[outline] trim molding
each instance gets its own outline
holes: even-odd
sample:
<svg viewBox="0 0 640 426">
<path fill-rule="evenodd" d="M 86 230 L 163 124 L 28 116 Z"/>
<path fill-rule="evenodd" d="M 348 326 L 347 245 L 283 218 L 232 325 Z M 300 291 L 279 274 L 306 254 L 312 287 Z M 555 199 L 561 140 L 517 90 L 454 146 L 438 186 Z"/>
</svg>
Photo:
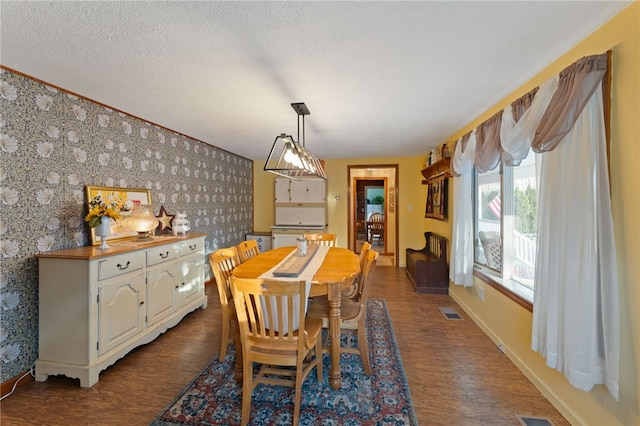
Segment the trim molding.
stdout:
<svg viewBox="0 0 640 426">
<path fill-rule="evenodd" d="M 510 362 L 514 364 L 555 408 L 572 424 L 586 424 L 570 407 L 566 405 L 563 398 L 555 393 L 545 384 L 544 380 L 540 379 L 532 369 L 519 357 L 512 351 L 510 347 L 503 342 L 505 349 L 504 353 Z M 450 292 L 450 296 L 482 331 L 496 344 L 500 339 L 489 326 L 476 315 L 475 311 L 456 295 L 455 292 Z M 503 287 L 497 284 L 495 286 Z"/>
<path fill-rule="evenodd" d="M 30 370 L 27 370 L 14 377 L 2 383 L 0 387 L 0 397 L 4 397 L 6 395 L 10 393 L 14 385 L 16 386 L 16 390 L 19 387 L 24 385 L 32 381 L 34 381 L 34 377 L 30 374 L 28 374 Z"/>
</svg>

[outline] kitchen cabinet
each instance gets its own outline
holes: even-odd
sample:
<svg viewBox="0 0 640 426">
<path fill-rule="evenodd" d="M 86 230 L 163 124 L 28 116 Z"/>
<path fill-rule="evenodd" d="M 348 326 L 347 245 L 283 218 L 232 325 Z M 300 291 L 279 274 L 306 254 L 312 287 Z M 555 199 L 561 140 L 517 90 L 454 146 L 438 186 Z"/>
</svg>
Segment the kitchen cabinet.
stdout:
<svg viewBox="0 0 640 426">
<path fill-rule="evenodd" d="M 277 248 L 287 246 L 297 246 L 297 238 L 301 237 L 305 234 L 310 233 L 319 233 L 326 232 L 326 226 L 304 227 L 276 226 L 272 226 L 272 248 Z"/>
<path fill-rule="evenodd" d="M 153 242 L 140 242 L 125 240 L 113 242 L 108 249 L 101 249 L 97 246 L 83 247 L 39 254 L 39 356 L 35 364 L 35 377 L 37 381 L 45 381 L 49 375 L 60 374 L 79 379 L 81 387 L 90 387 L 99 381 L 99 373 L 123 357 L 134 348 L 152 341 L 168 329 L 179 323 L 185 315 L 198 308 L 205 308 L 207 303 L 204 287 L 204 234 L 192 234 L 179 237 L 155 237 Z"/>
<path fill-rule="evenodd" d="M 293 180 L 285 178 L 275 178 L 275 203 L 280 204 L 315 204 L 319 203 L 324 204 L 326 201 L 326 181 L 318 179 L 314 179 Z"/>
</svg>

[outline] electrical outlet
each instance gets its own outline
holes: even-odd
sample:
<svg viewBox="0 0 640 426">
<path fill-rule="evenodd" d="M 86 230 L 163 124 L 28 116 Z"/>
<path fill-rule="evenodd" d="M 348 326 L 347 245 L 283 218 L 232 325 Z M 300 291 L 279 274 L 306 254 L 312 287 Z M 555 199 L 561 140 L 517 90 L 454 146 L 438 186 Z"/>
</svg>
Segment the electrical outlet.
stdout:
<svg viewBox="0 0 640 426">
<path fill-rule="evenodd" d="M 485 288 L 481 287 L 479 289 L 479 299 L 482 301 L 484 301 L 484 289 Z"/>
<path fill-rule="evenodd" d="M 501 352 L 505 353 L 505 347 L 503 343 L 499 341 L 498 340 L 497 345 L 498 347 Z"/>
</svg>

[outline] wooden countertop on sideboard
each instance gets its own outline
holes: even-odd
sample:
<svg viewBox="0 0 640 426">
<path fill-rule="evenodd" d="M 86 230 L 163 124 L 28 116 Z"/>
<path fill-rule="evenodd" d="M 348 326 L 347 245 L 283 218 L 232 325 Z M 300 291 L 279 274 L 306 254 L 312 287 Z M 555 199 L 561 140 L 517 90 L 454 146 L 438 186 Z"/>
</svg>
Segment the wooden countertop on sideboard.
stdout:
<svg viewBox="0 0 640 426">
<path fill-rule="evenodd" d="M 41 258 L 54 258 L 83 259 L 87 260 L 92 259 L 146 249 L 175 242 L 188 241 L 188 240 L 208 236 L 204 233 L 193 233 L 189 234 L 175 236 L 171 235 L 161 236 L 153 236 L 153 241 L 136 242 L 134 237 L 119 240 L 109 241 L 109 248 L 100 250 L 99 245 L 91 246 L 86 246 L 41 253 L 37 254 L 36 257 Z"/>
</svg>

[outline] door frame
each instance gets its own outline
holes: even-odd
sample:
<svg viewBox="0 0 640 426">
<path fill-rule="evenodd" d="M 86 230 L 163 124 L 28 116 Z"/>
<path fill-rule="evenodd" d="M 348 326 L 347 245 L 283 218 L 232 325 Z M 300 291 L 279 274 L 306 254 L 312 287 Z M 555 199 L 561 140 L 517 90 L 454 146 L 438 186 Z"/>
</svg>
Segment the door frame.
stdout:
<svg viewBox="0 0 640 426">
<path fill-rule="evenodd" d="M 399 164 L 375 164 L 359 165 L 348 165 L 347 181 L 348 195 L 348 209 L 347 213 L 348 229 L 348 247 L 355 252 L 356 240 L 356 193 L 357 180 L 383 180 L 384 184 L 385 198 L 383 210 L 386 218 L 390 217 L 390 212 L 394 218 L 393 222 L 385 221 L 385 252 L 393 250 L 394 262 L 394 266 L 398 266 L 399 234 L 399 215 L 396 208 L 398 204 L 399 184 Z M 393 226 L 393 243 L 391 247 L 387 245 L 389 230 L 389 226 Z"/>
</svg>

